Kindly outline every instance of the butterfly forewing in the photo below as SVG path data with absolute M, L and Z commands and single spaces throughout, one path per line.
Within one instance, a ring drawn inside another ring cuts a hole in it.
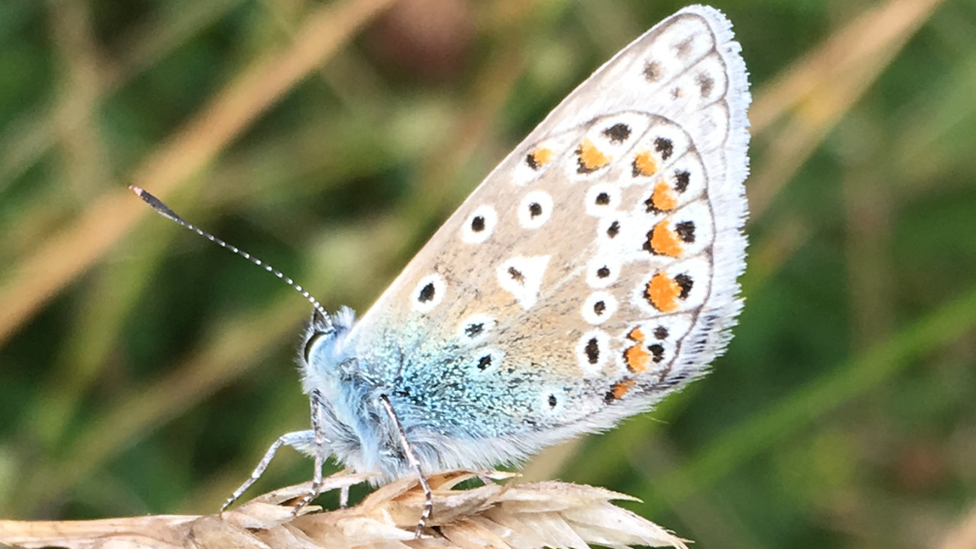
M 436 465 L 468 465 L 515 457 L 571 434 L 606 427 L 619 418 L 646 408 L 667 392 L 704 372 L 708 362 L 723 350 L 739 307 L 737 278 L 743 268 L 746 241 L 740 230 L 747 210 L 742 182 L 746 174 L 746 111 L 749 101 L 745 70 L 725 17 L 714 9 L 695 6 L 673 15 L 625 48 L 566 98 L 489 176 L 426 245 L 354 329 L 350 337 L 360 366 L 392 389 L 391 401 L 414 440 L 451 439 L 451 447 Z

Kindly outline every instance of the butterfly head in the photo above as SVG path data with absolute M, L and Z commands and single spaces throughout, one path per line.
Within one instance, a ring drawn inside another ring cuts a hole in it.
M 302 347 L 301 363 L 306 370 L 307 375 L 311 375 L 333 371 L 353 358 L 347 350 L 346 341 L 355 320 L 355 313 L 351 308 L 343 307 L 333 315 L 324 315 L 319 308 L 313 309 Z

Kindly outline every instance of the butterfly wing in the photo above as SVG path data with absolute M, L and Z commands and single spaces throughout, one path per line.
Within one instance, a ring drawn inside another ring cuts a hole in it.
M 426 468 L 471 467 L 517 458 L 570 435 L 609 427 L 619 418 L 644 410 L 671 391 L 705 372 L 708 362 L 723 351 L 741 305 L 737 278 L 744 268 L 746 203 L 743 181 L 747 173 L 747 108 L 750 101 L 746 72 L 727 19 L 713 8 L 693 6 L 676 13 L 634 41 L 580 85 L 495 169 L 430 240 L 349 334 L 360 369 L 387 394 Z

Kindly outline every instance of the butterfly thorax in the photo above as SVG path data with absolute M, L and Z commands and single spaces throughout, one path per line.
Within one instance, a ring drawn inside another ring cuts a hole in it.
M 306 332 L 303 355 L 299 360 L 303 373 L 303 386 L 306 393 L 318 392 L 322 397 L 319 421 L 327 440 L 322 458 L 332 454 L 345 465 L 361 472 L 381 472 L 390 479 L 406 474 L 406 466 L 401 456 L 396 456 L 395 429 L 379 406 L 379 398 L 384 388 L 356 358 L 350 335 L 355 313 L 346 307 L 328 318 L 314 315 Z M 308 453 L 315 453 L 315 448 L 307 448 Z

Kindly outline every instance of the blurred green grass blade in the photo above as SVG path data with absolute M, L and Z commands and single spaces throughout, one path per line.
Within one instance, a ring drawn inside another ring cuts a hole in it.
M 812 421 L 868 392 L 926 355 L 950 344 L 976 328 L 976 286 L 970 291 L 909 326 L 886 341 L 875 346 L 762 412 L 740 426 L 732 428 L 697 456 L 693 456 L 675 470 L 658 473 L 650 490 L 656 497 L 647 504 L 656 512 L 668 505 L 712 484 L 752 458 L 769 449 L 789 435 L 806 428 Z

